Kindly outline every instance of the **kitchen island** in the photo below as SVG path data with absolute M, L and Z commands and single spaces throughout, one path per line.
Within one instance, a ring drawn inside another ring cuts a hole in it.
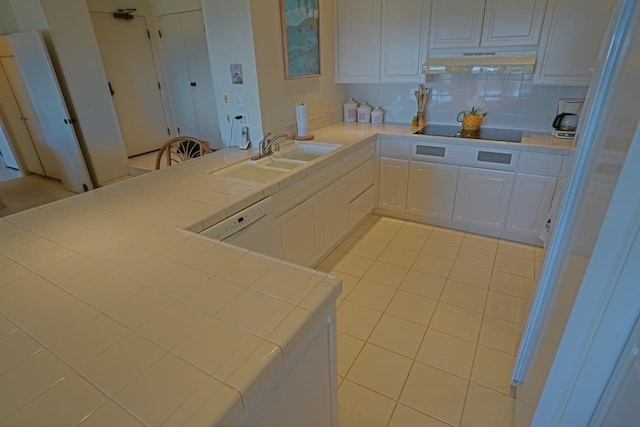
M 337 410 L 335 359 L 335 301 L 341 290 L 341 280 L 310 269 L 194 235 L 266 197 L 278 193 L 357 150 L 361 143 L 377 135 L 419 140 L 410 126 L 346 124 L 340 123 L 315 132 L 317 141 L 341 145 L 337 150 L 265 183 L 244 181 L 211 173 L 246 159 L 253 153 L 230 149 L 1 219 L 0 224 L 0 321 L 0 425 L 233 425 L 295 425 L 295 416 L 315 418 L 318 425 L 336 425 Z M 525 134 L 520 150 L 546 152 L 568 152 L 568 147 L 546 136 Z M 496 144 L 464 140 L 464 144 Z

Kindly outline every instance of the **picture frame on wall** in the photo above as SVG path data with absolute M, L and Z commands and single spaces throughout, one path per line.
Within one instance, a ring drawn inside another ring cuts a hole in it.
M 280 0 L 282 33 L 284 55 L 285 79 L 295 79 L 321 76 L 320 59 L 320 33 L 319 10 L 319 0 Z

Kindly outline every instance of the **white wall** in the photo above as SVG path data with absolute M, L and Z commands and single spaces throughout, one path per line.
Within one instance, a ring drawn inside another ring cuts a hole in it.
M 485 105 L 481 111 L 488 112 L 482 126 L 549 132 L 557 110 L 557 103 L 559 98 L 585 98 L 587 87 L 536 86 L 531 83 L 531 75 L 475 76 L 459 75 L 436 75 L 427 86 L 432 88 L 432 96 L 428 106 L 427 122 L 442 124 L 456 124 L 456 117 L 459 112 L 468 109 L 465 105 L 470 99 L 481 100 Z M 407 84 L 351 84 L 348 88 L 348 96 L 353 97 L 359 102 L 367 101 L 374 106 L 381 106 L 386 112 L 384 121 L 398 123 L 409 123 L 416 112 L 417 106 L 413 92 L 417 89 L 417 85 Z
M 200 0 L 149 0 L 150 5 L 154 15 L 159 16 L 169 14 L 199 10 L 203 9 Z
M 39 0 L 10 0 L 15 17 L 19 27 L 19 31 L 42 30 L 46 30 L 48 27 L 46 19 Z M 61 3 L 55 3 L 59 5 Z
M 231 125 L 226 122 L 226 115 L 247 114 L 251 138 L 255 145 L 262 136 L 263 128 L 262 123 L 258 84 L 258 75 L 255 56 L 251 18 L 250 4 L 249 0 L 202 0 L 202 7 L 205 26 L 207 33 L 207 41 L 216 96 L 216 101 L 223 143 L 226 147 L 230 145 Z M 243 64 L 244 84 L 240 85 L 232 85 L 230 70 L 230 64 Z M 237 105 L 235 97 L 239 94 L 244 94 L 246 106 Z M 229 95 L 230 104 L 225 104 L 223 100 L 224 93 Z M 240 125 L 236 124 L 234 133 L 239 132 Z
M 347 93 L 346 86 L 335 84 L 336 0 L 328 0 L 320 2 L 320 22 L 321 76 L 299 79 L 285 80 L 284 52 L 281 29 L 280 0 L 251 0 L 251 13 L 253 29 L 256 61 L 257 65 L 263 128 L 268 131 L 296 123 L 295 106 L 301 103 L 308 104 L 311 127 L 326 125 L 339 120 L 342 116 L 342 105 L 346 99 Z M 325 102 L 329 103 L 329 113 L 325 113 Z
M 9 0 L 0 0 L 0 34 L 6 34 L 19 31 L 19 27 L 14 13 Z

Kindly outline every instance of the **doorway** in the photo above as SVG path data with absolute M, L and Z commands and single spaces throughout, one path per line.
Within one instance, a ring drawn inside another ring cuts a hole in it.
M 111 92 L 128 157 L 156 150 L 168 139 L 169 135 L 162 94 L 162 89 L 155 64 L 150 39 L 150 35 L 145 17 L 131 14 L 131 19 L 115 19 L 112 13 L 90 12 L 91 18 Z

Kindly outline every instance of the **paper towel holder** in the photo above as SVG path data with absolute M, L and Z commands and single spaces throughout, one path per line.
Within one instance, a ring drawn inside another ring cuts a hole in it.
M 308 130 L 308 114 L 307 107 L 304 103 L 300 103 L 302 104 L 296 106 L 296 132 L 293 137 L 293 139 L 302 141 L 306 141 L 314 139 L 314 135 L 310 133 L 305 134 L 301 135 L 302 133 L 306 133 Z

